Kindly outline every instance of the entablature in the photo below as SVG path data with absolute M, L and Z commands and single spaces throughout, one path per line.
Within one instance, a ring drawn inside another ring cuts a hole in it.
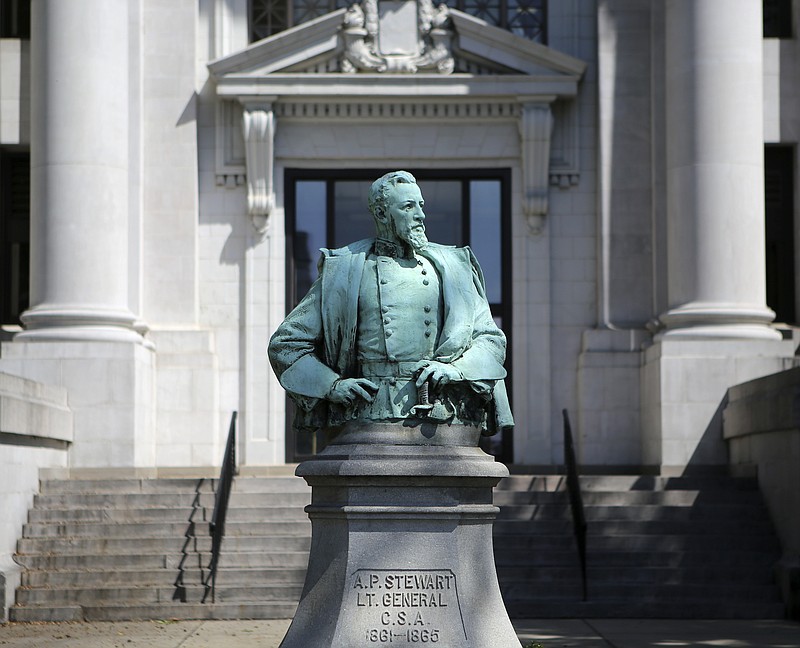
M 381 41 L 378 30 L 393 27 L 375 19 L 375 0 L 364 0 L 356 9 L 340 10 L 276 35 L 208 65 L 218 97 L 217 150 L 217 183 L 237 187 L 247 179 L 249 212 L 261 230 L 265 230 L 274 202 L 271 173 L 274 157 L 274 134 L 280 120 L 349 120 L 374 123 L 407 120 L 516 121 L 519 127 L 524 183 L 523 208 L 534 233 L 542 230 L 550 185 L 566 188 L 579 182 L 577 96 L 586 63 L 442 5 L 431 19 L 427 0 L 417 0 L 418 14 L 402 17 L 409 38 L 390 30 L 391 37 Z

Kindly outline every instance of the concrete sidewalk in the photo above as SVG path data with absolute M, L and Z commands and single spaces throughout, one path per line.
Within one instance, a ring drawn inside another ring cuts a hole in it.
M 538 641 L 545 648 L 660 648 L 669 647 L 800 648 L 800 624 L 786 621 L 703 621 L 681 620 L 528 620 L 514 622 L 523 645 Z M 0 646 L 34 648 L 277 648 L 289 624 L 289 620 L 274 621 L 164 621 L 76 623 L 0 624 Z

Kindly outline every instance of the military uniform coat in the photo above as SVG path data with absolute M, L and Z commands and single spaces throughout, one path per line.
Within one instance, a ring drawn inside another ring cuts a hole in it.
M 271 338 L 268 351 L 271 364 L 281 384 L 298 405 L 297 427 L 318 428 L 328 426 L 328 403 L 324 399 L 337 379 L 359 377 L 356 340 L 359 290 L 366 260 L 374 245 L 375 239 L 365 239 L 337 249 L 323 249 L 319 265 L 319 276 L 307 294 L 283 322 Z M 417 253 L 431 261 L 440 276 L 443 308 L 441 329 L 433 359 L 456 367 L 470 386 L 478 393 L 485 394 L 488 409 L 487 432 L 493 433 L 504 427 L 513 427 L 513 421 L 504 384 L 505 337 L 493 320 L 486 297 L 483 276 L 476 259 L 468 247 L 458 248 L 431 243 L 422 251 Z

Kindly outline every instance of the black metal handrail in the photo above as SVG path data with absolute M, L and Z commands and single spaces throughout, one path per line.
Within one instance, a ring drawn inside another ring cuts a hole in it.
M 210 527 L 210 532 L 212 541 L 211 556 L 205 581 L 205 593 L 202 601 L 205 603 L 210 593 L 212 603 L 215 603 L 215 589 L 218 564 L 222 542 L 225 531 L 225 524 L 231 489 L 236 470 L 236 425 L 237 413 L 235 410 L 232 414 L 225 451 L 215 498 L 215 504 Z
M 587 585 L 587 570 L 586 547 L 587 525 L 580 487 L 577 463 L 568 412 L 565 408 L 562 412 L 564 424 L 564 455 L 567 474 L 567 484 L 573 520 L 574 531 L 578 548 L 582 577 L 583 599 L 585 602 L 588 598 Z

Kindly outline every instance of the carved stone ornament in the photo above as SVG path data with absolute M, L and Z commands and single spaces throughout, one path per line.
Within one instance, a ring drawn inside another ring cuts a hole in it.
M 380 0 L 364 0 L 359 4 L 352 4 L 344 16 L 342 28 L 343 52 L 340 71 L 347 73 L 364 72 L 397 73 L 415 73 L 421 71 L 430 71 L 446 74 L 452 73 L 455 65 L 452 53 L 452 41 L 454 34 L 448 6 L 444 4 L 434 7 L 433 0 Z
M 551 136 L 553 125 L 553 118 L 549 103 L 532 102 L 523 104 L 521 117 L 519 122 L 522 154 L 522 165 L 525 189 L 523 197 L 523 208 L 532 234 L 539 235 L 543 232 L 548 205 Z
M 260 234 L 265 234 L 269 225 L 269 217 L 275 205 L 275 198 L 273 188 L 273 167 L 275 122 L 271 104 L 245 104 L 243 115 L 243 128 L 247 176 L 247 193 L 248 211 L 255 228 Z

